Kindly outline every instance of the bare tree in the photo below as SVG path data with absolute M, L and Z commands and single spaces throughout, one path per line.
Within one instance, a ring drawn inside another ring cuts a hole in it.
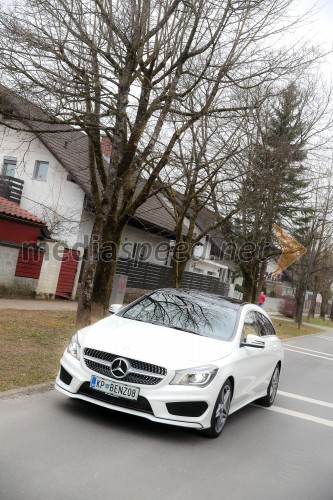
M 45 131 L 42 123 L 53 123 L 59 126 L 72 125 L 84 131 L 89 139 L 89 169 L 92 199 L 97 210 L 83 278 L 78 310 L 77 323 L 81 325 L 89 324 L 93 289 L 97 267 L 104 278 L 99 287 L 99 298 L 106 310 L 116 264 L 117 252 L 123 229 L 130 218 L 154 189 L 154 184 L 167 165 L 174 146 L 187 130 L 202 117 L 242 108 L 229 90 L 235 86 L 252 87 L 281 76 L 296 68 L 300 71 L 314 55 L 310 48 L 300 53 L 293 47 L 284 50 L 278 42 L 287 30 L 295 27 L 296 19 L 286 17 L 292 0 L 248 0 L 241 2 L 234 0 L 171 0 L 45 0 L 17 1 L 12 11 L 0 13 L 1 43 L 0 71 L 3 83 L 40 106 L 46 113 L 38 120 L 41 134 Z M 109 166 L 103 162 L 100 144 L 101 131 L 112 139 L 112 151 Z M 111 263 L 99 259 L 100 241 L 112 241 L 115 250 Z M 189 97 L 197 94 L 196 109 L 189 107 Z M 177 128 L 172 127 L 177 117 Z
M 294 83 L 290 83 L 283 91 L 271 88 L 272 95 L 261 108 L 248 113 L 248 119 L 245 123 L 246 128 L 245 139 L 248 146 L 245 150 L 245 154 L 239 155 L 235 158 L 236 168 L 243 172 L 238 185 L 238 196 L 245 201 L 239 215 L 233 218 L 232 224 L 225 228 L 225 235 L 229 242 L 246 249 L 246 259 L 238 252 L 234 255 L 243 277 L 244 299 L 257 303 L 266 272 L 268 259 L 278 255 L 279 251 L 276 244 L 273 231 L 274 223 L 287 229 L 292 232 L 296 230 L 297 224 L 302 222 L 311 205 L 311 194 L 313 187 L 311 180 L 311 162 L 306 161 L 308 152 L 313 146 L 310 138 L 321 131 L 320 121 L 328 110 L 329 99 L 323 99 L 321 104 L 313 110 L 308 85 L 303 89 L 297 87 Z M 320 146 L 317 139 L 316 147 Z M 329 119 L 325 124 L 331 124 Z
M 312 292 L 312 296 L 308 313 L 308 319 L 314 317 L 316 306 L 316 300 L 319 293 L 322 295 L 322 308 L 321 313 L 323 314 L 327 301 L 331 294 L 331 287 L 333 283 L 333 260 L 332 219 L 331 215 L 333 206 L 332 203 L 332 168 L 326 169 L 321 164 L 321 176 L 317 179 L 315 188 L 312 197 L 312 210 L 305 224 L 299 228 L 298 236 L 303 243 L 307 248 L 308 252 L 294 264 L 293 268 L 297 277 L 298 284 L 295 293 L 296 304 L 295 313 L 295 321 L 301 326 L 303 318 L 303 311 L 306 293 L 309 288 Z
M 188 262 L 192 257 L 196 245 L 202 245 L 203 238 L 211 232 L 219 228 L 239 210 L 238 204 L 234 204 L 227 201 L 227 192 L 232 191 L 232 182 L 240 175 L 233 170 L 230 160 L 240 149 L 239 122 L 242 118 L 242 112 L 238 116 L 228 116 L 212 118 L 204 117 L 190 128 L 176 146 L 169 163 L 170 168 L 181 173 L 181 177 L 175 186 L 170 186 L 163 189 L 167 202 L 165 206 L 174 220 L 175 226 L 175 238 L 171 261 L 173 270 L 171 286 L 179 287 Z M 218 196 L 220 203 L 220 211 L 214 211 L 212 196 Z M 225 194 L 222 202 L 223 190 Z

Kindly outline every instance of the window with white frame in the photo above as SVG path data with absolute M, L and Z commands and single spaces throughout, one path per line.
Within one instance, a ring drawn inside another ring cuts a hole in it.
M 218 274 L 215 272 L 211 271 L 207 271 L 207 275 L 211 276 L 215 276 Z
M 8 156 L 5 156 L 3 162 L 2 174 L 5 176 L 8 176 L 15 177 L 16 170 L 17 164 L 17 158 L 12 157 Z
M 44 161 L 36 161 L 34 175 L 34 179 L 39 180 L 46 180 L 48 171 L 49 163 Z

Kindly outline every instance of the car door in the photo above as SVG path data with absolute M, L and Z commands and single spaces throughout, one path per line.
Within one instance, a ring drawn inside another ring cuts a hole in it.
M 246 338 L 249 334 L 257 336 L 260 340 L 266 343 L 265 336 L 262 336 L 262 329 L 255 311 L 250 309 L 245 315 L 241 328 L 241 335 L 236 347 L 237 351 L 236 356 L 237 360 L 235 364 L 235 386 L 233 400 L 234 406 L 245 404 L 245 402 L 265 392 L 268 386 L 267 377 L 271 370 L 271 366 L 272 362 L 270 356 L 267 357 L 266 344 L 264 348 L 256 348 L 240 344 L 246 341 Z
M 256 311 L 255 314 L 256 314 L 257 322 L 261 338 L 261 339 L 265 341 L 265 355 L 269 364 L 269 368 L 265 380 L 266 386 L 268 385 L 271 379 L 274 369 L 280 358 L 280 341 L 277 336 L 274 328 L 272 324 L 269 320 L 265 315 L 261 313 Z

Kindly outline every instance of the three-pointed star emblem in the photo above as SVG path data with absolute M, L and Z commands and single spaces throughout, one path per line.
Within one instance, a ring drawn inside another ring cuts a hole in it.
M 123 378 L 127 375 L 130 365 L 128 361 L 126 359 L 122 358 L 117 358 L 112 361 L 111 366 L 111 373 L 114 377 L 119 378 Z

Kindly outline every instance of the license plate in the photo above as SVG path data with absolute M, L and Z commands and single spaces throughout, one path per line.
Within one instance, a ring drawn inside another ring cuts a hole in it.
M 94 389 L 110 395 L 115 396 L 120 398 L 124 398 L 132 400 L 137 400 L 139 393 L 139 388 L 120 383 L 104 379 L 96 376 L 91 376 L 90 387 Z

